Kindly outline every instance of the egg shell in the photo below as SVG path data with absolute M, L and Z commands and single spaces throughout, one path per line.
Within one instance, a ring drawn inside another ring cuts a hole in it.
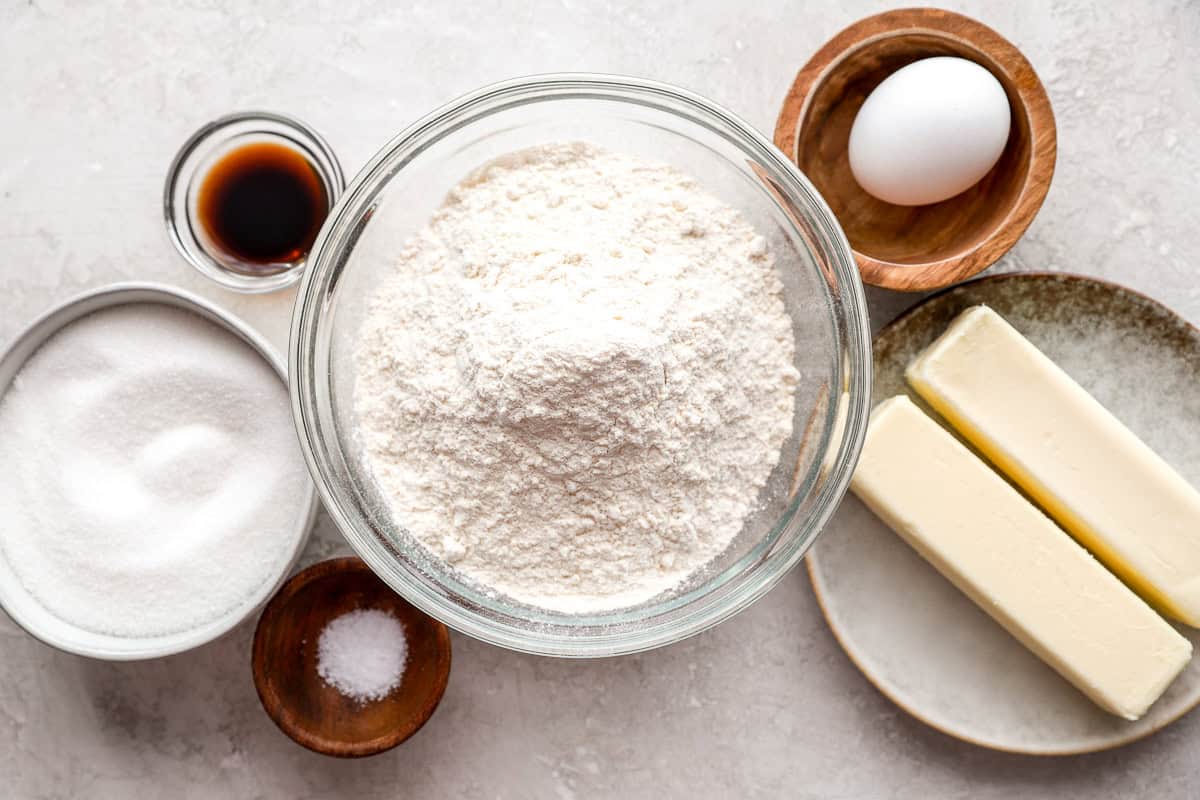
M 906 206 L 931 204 L 953 197 L 977 183 L 997 162 L 1008 139 L 1012 112 L 1002 85 L 986 68 L 964 58 L 932 57 L 909 64 L 886 78 L 867 98 L 855 118 L 849 138 L 849 160 L 853 176 L 865 191 L 886 202 Z

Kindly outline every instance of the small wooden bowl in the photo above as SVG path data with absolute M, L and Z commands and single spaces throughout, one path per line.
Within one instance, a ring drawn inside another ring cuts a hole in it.
M 388 587 L 359 558 L 349 557 L 320 562 L 293 576 L 268 603 L 258 623 L 253 643 L 252 666 L 256 688 L 264 709 L 286 735 L 310 750 L 337 757 L 360 757 L 380 753 L 405 741 L 424 725 L 437 708 L 447 685 L 451 662 L 451 643 L 446 626 L 414 608 Z M 355 609 L 379 609 L 391 613 L 404 625 L 408 648 L 408 662 L 400 685 L 382 700 L 359 704 L 325 683 L 317 673 L 317 643 L 326 623 Z
M 856 22 L 828 41 L 799 72 L 785 100 L 775 130 L 774 143 L 794 160 L 825 198 L 849 239 L 865 282 L 890 289 L 916 291 L 944 287 L 982 271 L 1007 252 L 1027 228 L 1043 202 L 1051 182 L 1056 158 L 1056 126 L 1049 99 L 1033 68 L 1016 47 L 987 26 L 962 15 L 938 9 L 918 8 L 889 11 Z M 985 66 L 1003 85 L 1013 113 L 1008 143 L 996 165 L 977 185 L 954 197 L 933 205 L 906 207 L 889 204 L 866 193 L 853 178 L 848 159 L 848 140 L 853 121 L 866 97 L 888 76 L 909 63 L 932 56 L 958 56 Z

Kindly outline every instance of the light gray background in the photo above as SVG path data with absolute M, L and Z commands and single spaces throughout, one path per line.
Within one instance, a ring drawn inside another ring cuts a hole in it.
M 624 797 L 999 798 L 1195 797 L 1200 776 L 1200 712 L 1142 743 L 1109 754 L 1050 760 L 1001 755 L 958 743 L 913 721 L 878 694 L 854 669 L 826 630 L 802 568 L 753 608 L 713 631 L 654 653 L 603 662 L 567 662 L 515 655 L 456 636 L 454 672 L 441 709 L 418 736 L 392 753 L 353 763 L 309 754 L 279 733 L 258 706 L 249 671 L 250 625 L 199 651 L 150 663 L 111 665 L 57 653 L 31 639 L 0 614 L 0 797 L 423 797 L 514 798 Z M 406 3 L 342 1 L 315 8 L 296 2 L 78 3 L 0 1 L 0 339 L 7 339 L 41 310 L 83 289 L 122 279 L 157 279 L 197 291 L 241 314 L 283 348 L 293 292 L 242 298 L 205 281 L 171 251 L 160 222 L 161 181 L 174 150 L 202 122 L 233 109 L 264 107 L 295 113 L 326 134 L 351 174 L 392 134 L 433 107 L 490 81 L 547 70 L 589 70 L 635 74 L 681 84 L 731 107 L 767 133 L 796 70 L 822 42 L 855 19 L 887 7 L 877 2 L 741 1 Z M 1104 276 L 1144 291 L 1200 323 L 1200 190 L 1200 4 L 1113 2 L 1107 10 L 1073 0 L 1042 3 L 949 3 L 997 28 L 1024 50 L 1048 87 L 1059 125 L 1059 166 L 1048 200 L 1023 241 L 997 269 L 1059 269 Z M 306 557 L 310 562 L 346 549 L 324 518 Z M 875 323 L 880 325 L 916 298 L 871 291 Z

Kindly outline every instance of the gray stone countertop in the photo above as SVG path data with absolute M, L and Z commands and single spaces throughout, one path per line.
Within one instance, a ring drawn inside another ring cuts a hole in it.
M 59 653 L 33 640 L 0 614 L 0 796 L 17 798 L 418 797 L 511 798 L 642 797 L 953 798 L 1192 798 L 1200 792 L 1200 713 L 1146 740 L 1109 753 L 1053 760 L 1004 755 L 960 743 L 917 723 L 881 696 L 852 666 L 824 625 L 802 568 L 747 612 L 707 633 L 655 652 L 615 660 L 570 662 L 512 654 L 456 635 L 452 681 L 439 712 L 419 735 L 397 750 L 365 761 L 336 761 L 307 752 L 281 735 L 259 707 L 249 672 L 250 625 L 192 653 L 146 663 L 108 664 Z M 160 197 L 164 172 L 176 148 L 200 123 L 233 109 L 263 107 L 294 113 L 325 133 L 351 173 L 404 124 L 459 94 L 501 78 L 546 71 L 583 70 L 643 75 L 689 87 L 735 109 L 768 134 L 795 71 L 820 44 L 846 24 L 887 6 L 865 0 L 530 2 L 260 2 L 89 3 L 7 0 L 0 11 L 0 334 L 5 340 L 48 306 L 86 288 L 124 279 L 155 279 L 193 290 L 233 310 L 283 347 L 294 292 L 248 298 L 225 291 L 191 271 L 171 250 L 161 225 Z M 990 24 L 1022 48 L 1045 81 L 1057 115 L 1060 159 L 1050 197 L 1025 237 L 994 270 L 1054 269 L 1103 276 L 1145 292 L 1200 323 L 1200 4 L 1191 1 L 1114 4 L 1051 0 L 1047 2 L 948 4 Z M 322 516 L 305 561 L 347 551 L 335 528 Z M 874 322 L 881 325 L 917 297 L 870 291 Z

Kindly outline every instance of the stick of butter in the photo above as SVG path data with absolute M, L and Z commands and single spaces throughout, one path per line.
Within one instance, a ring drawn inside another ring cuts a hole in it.
M 874 410 L 851 488 L 860 499 L 936 568 L 1026 646 L 1101 707 L 1128 720 L 1138 719 L 1191 659 L 1192 644 L 986 464 L 903 395 L 884 401 Z
M 989 307 L 981 306 L 966 310 L 907 370 L 907 380 L 922 398 L 1079 541 L 1161 612 L 1193 627 L 1200 627 L 1200 495 L 1173 469 L 1062 370 Z

